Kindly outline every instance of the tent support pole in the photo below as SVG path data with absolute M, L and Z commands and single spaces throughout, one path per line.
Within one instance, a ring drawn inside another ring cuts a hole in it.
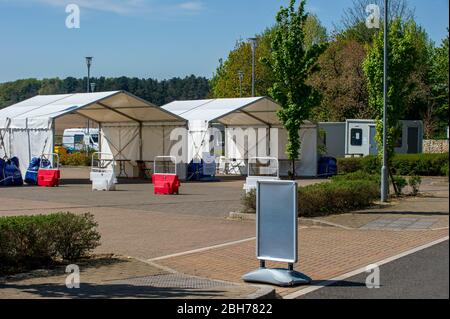
M 139 160 L 142 161 L 143 159 L 143 140 L 142 136 L 143 130 L 143 125 L 141 121 L 139 124 Z
M 102 128 L 102 124 L 100 123 L 98 123 L 99 129 L 98 140 L 99 152 L 102 152 L 102 134 L 103 136 Z

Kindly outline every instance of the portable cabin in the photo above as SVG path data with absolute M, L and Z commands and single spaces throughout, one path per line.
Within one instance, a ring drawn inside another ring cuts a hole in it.
M 362 157 L 365 156 L 378 154 L 378 146 L 375 138 L 376 136 L 376 122 L 373 120 L 356 120 L 352 119 L 346 121 L 345 146 L 345 155 L 350 157 L 358 156 Z M 411 154 L 422 153 L 423 141 L 423 125 L 422 121 L 401 121 L 402 131 L 400 139 L 396 142 L 395 149 L 395 153 L 406 154 Z

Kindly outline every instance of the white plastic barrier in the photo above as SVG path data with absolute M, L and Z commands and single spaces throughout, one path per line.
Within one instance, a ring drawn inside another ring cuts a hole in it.
M 257 188 L 257 181 L 275 181 L 280 180 L 279 175 L 279 163 L 277 158 L 271 157 L 256 157 L 252 158 L 249 158 L 248 167 L 248 172 L 246 182 L 243 187 L 247 194 L 252 190 Z M 273 174 L 273 176 L 256 175 L 252 175 L 250 168 L 252 162 L 256 163 L 259 161 L 269 161 L 269 167 L 260 167 L 260 174 L 267 174 L 265 175 Z M 276 164 L 273 168 L 271 164 L 271 160 Z
M 92 182 L 92 191 L 115 191 L 115 184 L 117 184 L 117 180 L 114 172 L 115 162 L 112 154 L 108 153 L 103 153 L 95 152 L 92 156 L 90 179 Z M 94 162 L 95 155 L 98 155 L 98 165 L 95 167 Z M 105 160 L 101 157 L 106 154 L 109 158 Z

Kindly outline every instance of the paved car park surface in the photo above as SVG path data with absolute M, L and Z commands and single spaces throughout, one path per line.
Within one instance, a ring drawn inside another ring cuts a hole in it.
M 232 220 L 228 218 L 231 211 L 239 211 L 244 179 L 224 178 L 221 182 L 201 183 L 182 183 L 180 196 L 153 196 L 153 188 L 149 181 L 121 181 L 115 192 L 92 192 L 87 169 L 63 169 L 63 184 L 57 188 L 21 187 L 17 188 L 1 188 L 0 193 L 0 216 L 25 215 L 66 211 L 77 213 L 91 212 L 99 224 L 99 230 L 102 236 L 101 245 L 95 252 L 133 257 L 183 275 L 242 284 L 241 276 L 259 266 L 255 256 L 255 220 Z M 448 183 L 445 179 L 425 178 L 423 185 L 424 195 L 414 198 L 405 198 L 387 205 L 349 214 L 338 215 L 315 219 L 317 224 L 300 223 L 299 236 L 299 262 L 294 268 L 311 276 L 315 281 L 326 280 L 408 250 L 448 236 Z M 279 296 L 287 296 L 301 288 L 276 288 Z M 307 185 L 325 180 L 300 180 L 299 185 Z M 133 284 L 147 280 L 146 274 L 140 274 Z M 135 277 L 131 275 L 118 279 L 123 280 Z M 269 266 L 286 266 L 270 263 Z
M 320 289 L 300 297 L 302 299 L 449 299 L 449 244 L 448 240 L 444 242 L 389 263 L 380 267 L 380 288 L 376 288 L 368 289 L 365 282 L 368 275 L 366 272 Z

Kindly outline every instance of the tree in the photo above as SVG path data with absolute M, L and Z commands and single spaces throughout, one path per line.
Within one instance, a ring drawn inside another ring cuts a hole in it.
M 239 70 L 243 73 L 242 90 L 242 95 L 245 97 L 251 96 L 252 90 L 252 53 L 250 44 L 246 41 L 240 40 L 236 44 L 235 48 L 230 52 L 226 61 L 220 60 L 217 70 L 210 82 L 212 96 L 216 98 L 232 98 L 240 96 Z M 258 96 L 267 96 L 270 88 L 273 82 L 271 70 L 265 65 L 261 63 L 256 63 L 255 68 L 255 94 Z M 271 36 L 274 30 L 268 29 L 261 34 L 256 36 L 257 41 L 257 45 L 255 53 L 255 59 L 257 62 L 269 56 L 270 52 Z
M 320 103 L 320 97 L 317 91 L 307 82 L 311 75 L 318 71 L 317 60 L 326 48 L 326 44 L 315 44 L 308 48 L 305 44 L 305 26 L 308 16 L 305 12 L 305 0 L 302 0 L 296 10 L 296 0 L 291 0 L 288 7 L 282 7 L 278 13 L 276 19 L 275 31 L 271 46 L 272 48 L 270 58 L 265 60 L 265 64 L 269 66 L 274 76 L 274 83 L 269 91 L 271 96 L 281 105 L 281 109 L 278 113 L 278 117 L 287 131 L 288 137 L 286 152 L 293 165 L 293 178 L 295 178 L 295 161 L 298 157 L 301 147 L 299 132 L 301 125 L 310 118 L 312 108 Z
M 335 26 L 339 33 L 343 34 L 348 38 L 353 39 L 361 43 L 371 43 L 374 36 L 378 31 L 377 29 L 370 29 L 366 27 L 366 20 L 368 16 L 366 9 L 368 5 L 373 4 L 377 5 L 380 9 L 380 15 L 383 16 L 384 8 L 384 0 L 353 0 L 353 6 L 345 9 L 339 26 Z M 414 10 L 410 9 L 406 0 L 389 0 L 389 20 L 391 21 L 399 17 L 402 21 L 408 21 L 414 19 Z
M 446 136 L 446 128 L 448 127 L 449 109 L 449 36 L 447 36 L 443 41 L 440 47 L 435 49 L 432 60 L 433 61 L 430 74 L 432 84 L 431 88 L 433 105 L 432 116 L 436 122 L 436 130 L 432 131 L 430 135 L 433 136 L 437 133 L 437 137 L 442 137 Z
M 313 119 L 317 121 L 344 121 L 349 118 L 372 119 L 375 115 L 368 107 L 367 83 L 362 66 L 363 61 L 366 57 L 366 50 L 362 44 L 354 40 L 339 37 L 332 42 L 318 60 L 320 70 L 312 76 L 310 82 L 322 95 L 321 105 L 313 110 Z
M 396 142 L 400 137 L 401 132 L 399 121 L 403 119 L 407 108 L 409 96 L 414 88 L 414 84 L 411 80 L 411 76 L 414 72 L 418 55 L 417 48 L 414 41 L 417 26 L 414 21 L 402 22 L 399 17 L 391 23 L 388 35 L 389 47 L 388 98 L 387 146 L 388 156 L 388 162 L 391 162 L 394 152 L 394 146 Z M 383 36 L 384 32 L 382 29 L 375 37 L 372 45 L 369 50 L 368 55 L 363 64 L 364 71 L 367 78 L 369 98 L 369 106 L 373 109 L 376 114 L 377 124 L 377 140 L 381 157 L 383 146 L 383 124 L 382 119 L 384 110 L 383 95 L 383 89 L 384 41 Z
M 212 97 L 219 98 L 231 98 L 240 96 L 240 86 L 238 72 L 243 71 L 243 81 L 242 86 L 243 96 L 251 96 L 252 70 L 251 60 L 252 54 L 250 45 L 247 41 L 239 40 L 236 44 L 235 48 L 230 52 L 226 60 L 219 60 L 219 65 L 213 77 L 210 82 Z M 274 78 L 272 71 L 266 64 L 260 62 L 267 60 L 270 56 L 271 46 L 275 31 L 273 27 L 266 30 L 262 33 L 256 36 L 257 42 L 256 54 L 255 83 L 255 94 L 258 96 L 265 96 L 269 95 L 269 89 L 273 86 Z M 317 16 L 311 14 L 307 16 L 304 26 L 305 39 L 304 44 L 308 49 L 315 44 L 323 43 L 327 41 L 327 32 L 320 22 Z
M 176 100 L 195 99 L 202 99 L 207 97 L 210 92 L 208 79 L 201 77 L 191 76 L 182 78 L 176 78 L 160 81 L 152 79 L 143 79 L 123 77 L 117 78 L 107 78 L 103 77 L 95 78 L 91 78 L 91 82 L 96 84 L 96 91 L 102 91 L 125 90 L 157 105 L 162 105 Z M 62 80 L 58 78 L 38 80 L 34 79 L 19 80 L 0 84 L 0 108 L 8 106 L 39 94 L 46 95 L 55 94 L 84 93 L 86 90 L 86 78 L 78 79 L 71 77 Z

